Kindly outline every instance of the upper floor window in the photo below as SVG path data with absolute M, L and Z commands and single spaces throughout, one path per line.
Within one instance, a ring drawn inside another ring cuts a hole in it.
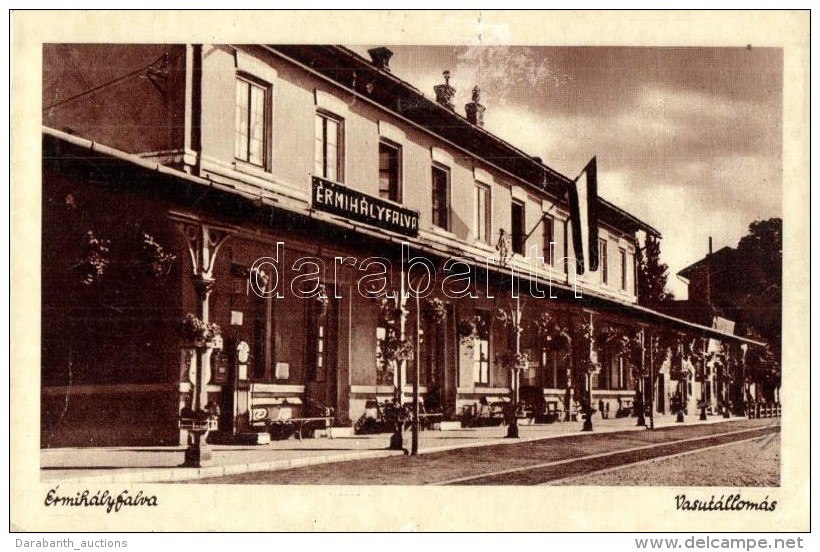
M 513 252 L 523 255 L 524 254 L 526 233 L 525 224 L 525 218 L 524 203 L 517 201 L 513 201 L 511 211 L 511 232 L 512 248 Z
M 543 255 L 545 263 L 551 266 L 554 264 L 554 251 L 555 247 L 554 242 L 554 221 L 553 217 L 544 214 L 543 219 Z
M 317 112 L 315 120 L 315 156 L 314 171 L 315 175 L 336 182 L 343 182 L 343 120 L 322 112 Z
M 432 221 L 434 225 L 449 231 L 449 181 L 450 177 L 449 170 L 443 167 L 434 166 L 432 168 Z
M 619 252 L 621 273 L 621 289 L 626 292 L 627 289 L 627 253 L 623 248 L 619 248 Z
M 600 276 L 601 283 L 606 284 L 608 283 L 608 266 L 607 247 L 607 243 L 605 239 L 599 239 L 599 265 L 598 272 Z
M 379 197 L 396 202 L 401 202 L 401 182 L 400 178 L 401 174 L 401 151 L 400 147 L 383 141 L 379 143 Z
M 489 187 L 483 184 L 476 183 L 475 190 L 474 219 L 474 227 L 476 232 L 476 236 L 479 241 L 489 244 L 491 239 L 490 192 Z
M 237 77 L 236 84 L 235 133 L 235 159 L 261 167 L 267 166 L 267 143 L 269 132 L 268 124 L 269 118 L 270 88 L 261 84 L 242 77 Z

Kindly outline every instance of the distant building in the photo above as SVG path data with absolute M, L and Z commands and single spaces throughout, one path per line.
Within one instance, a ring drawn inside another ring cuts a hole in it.
M 273 421 L 331 413 L 335 426 L 351 427 L 372 400 L 409 399 L 416 370 L 426 408 L 454 421 L 486 416 L 488 407 L 532 388 L 568 420 L 583 403 L 628 414 L 639 389 L 660 413 L 669 413 L 674 395 L 697 396 L 690 384 L 705 372 L 698 364 L 716 350 L 725 364 L 723 382 L 736 381 L 742 372 L 743 350 L 756 344 L 704 319 L 688 320 L 637 306 L 635 255 L 638 233 L 659 234 L 648 224 L 599 197 L 598 202 L 600 270 L 576 277 L 566 192 L 571 180 L 484 129 L 478 89 L 460 114 L 447 76 L 431 99 L 389 71 L 389 49 L 373 49 L 371 61 L 338 46 L 158 45 L 48 45 L 44 47 L 41 443 L 47 445 L 179 444 L 188 437 L 177 421 L 193 405 L 219 407 L 218 432 L 224 435 L 261 431 Z M 390 310 L 365 294 L 387 278 L 387 291 L 400 290 L 403 275 L 422 273 L 421 259 L 431 267 L 434 284 L 427 298 Z M 400 343 L 391 342 L 395 311 L 404 312 Z M 515 304 L 523 305 L 517 331 L 509 315 Z M 713 406 L 728 396 L 716 390 L 705 398 Z M 416 324 L 421 328 L 420 355 L 415 353 Z M 511 296 L 517 280 L 521 302 Z M 187 314 L 187 334 L 178 331 Z
M 738 273 L 751 270 L 750 260 L 743 257 L 738 250 L 727 246 L 707 255 L 703 258 L 679 271 L 677 275 L 688 283 L 688 299 L 670 302 L 662 306 L 663 311 L 681 318 L 730 333 L 736 333 L 739 319 L 749 324 L 748 315 L 740 311 L 737 304 L 738 290 Z M 748 381 L 745 387 L 737 380 L 732 388 L 724 390 L 738 397 L 746 395 L 760 399 L 761 394 L 779 402 L 779 389 L 760 388 L 760 382 Z M 706 389 L 707 395 L 717 395 L 720 400 L 723 390 L 715 387 L 718 377 L 710 379 L 711 387 Z M 740 335 L 744 334 L 748 329 L 741 324 Z

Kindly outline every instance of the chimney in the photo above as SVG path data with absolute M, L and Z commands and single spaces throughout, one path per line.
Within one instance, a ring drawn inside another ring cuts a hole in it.
M 475 125 L 480 126 L 484 126 L 483 115 L 486 108 L 480 104 L 480 88 L 476 85 L 472 90 L 472 101 L 465 105 L 466 116 L 469 122 Z
M 390 73 L 389 62 L 393 54 L 391 50 L 385 47 L 379 47 L 368 50 L 368 52 L 374 66 L 381 70 L 388 72 Z
M 440 85 L 436 85 L 434 88 L 437 102 L 451 110 L 454 110 L 454 105 L 452 101 L 456 91 L 455 88 L 451 87 L 449 83 L 450 79 L 450 70 L 446 70 L 442 73 L 446 84 Z

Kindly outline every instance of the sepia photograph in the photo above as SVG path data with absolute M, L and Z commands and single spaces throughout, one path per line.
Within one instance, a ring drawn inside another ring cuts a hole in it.
M 337 511 L 352 498 L 370 505 L 407 496 L 408 518 L 417 528 L 480 531 L 498 527 L 475 524 L 516 498 L 519 509 L 552 507 L 576 520 L 564 528 L 618 530 L 618 507 L 646 500 L 662 502 L 668 528 L 705 528 L 721 515 L 748 529 L 777 530 L 774 519 L 788 520 L 788 530 L 806 529 L 800 485 L 808 484 L 807 388 L 807 335 L 797 319 L 783 316 L 792 271 L 783 258 L 807 253 L 808 240 L 785 245 L 784 228 L 807 225 L 807 205 L 784 196 L 808 193 L 806 165 L 783 153 L 805 142 L 785 138 L 796 84 L 802 112 L 808 66 L 794 67 L 791 49 L 738 32 L 731 40 L 599 43 L 534 37 L 526 20 L 515 19 L 521 38 L 496 31 L 512 13 L 446 12 L 440 22 L 463 22 L 466 33 L 330 33 L 236 33 L 174 37 L 160 26 L 157 39 L 121 34 L 115 39 L 48 36 L 37 46 L 39 95 L 27 131 L 38 147 L 27 151 L 40 176 L 26 191 L 37 214 L 29 254 L 36 257 L 32 345 L 24 359 L 30 413 L 25 432 L 34 515 L 16 517 L 21 530 L 69 527 L 57 514 L 101 516 L 125 530 L 166 530 L 175 518 L 172 502 L 213 496 L 221 505 L 192 524 L 204 530 L 396 530 L 400 512 L 372 521 L 346 514 L 313 526 L 311 510 Z M 419 517 L 432 497 L 478 498 L 462 487 L 479 485 L 488 498 L 480 518 L 445 522 Z M 264 526 L 243 498 L 259 493 L 296 505 L 279 524 Z M 432 13 L 356 12 L 343 15 L 348 23 L 430 25 Z M 776 12 L 785 29 L 794 24 L 808 44 L 807 18 L 800 12 Z M 561 523 L 523 517 L 508 528 L 539 531 L 560 529 Z M 605 12 L 560 14 L 564 21 L 604 18 Z M 289 20 L 320 21 L 318 15 L 289 11 Z M 620 529 L 646 529 L 639 517 Z M 246 520 L 224 518 L 226 506 Z

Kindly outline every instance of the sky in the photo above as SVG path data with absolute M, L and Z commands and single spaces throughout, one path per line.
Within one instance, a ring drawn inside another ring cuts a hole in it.
M 661 260 L 669 265 L 668 286 L 678 299 L 686 299 L 686 286 L 675 274 L 708 253 L 708 238 L 713 237 L 713 250 L 736 245 L 752 221 L 782 216 L 782 50 L 774 48 L 656 48 L 584 47 L 389 46 L 394 53 L 390 63 L 391 72 L 434 99 L 433 86 L 443 83 L 442 71 L 450 70 L 457 111 L 461 114 L 475 84 L 481 88 L 481 103 L 486 106 L 485 128 L 566 176 L 575 179 L 592 157 L 597 156 L 599 195 L 653 226 L 662 233 Z M 367 46 L 355 46 L 351 48 L 368 59 Z

